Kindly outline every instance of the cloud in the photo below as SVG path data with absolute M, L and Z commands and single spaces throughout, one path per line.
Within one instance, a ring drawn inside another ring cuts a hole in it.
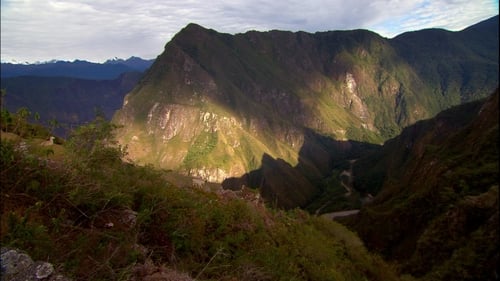
M 1 0 L 1 47 L 2 61 L 12 60 L 33 62 L 54 59 L 72 60 L 77 58 L 95 61 L 102 61 L 114 57 L 128 57 L 134 55 L 152 59 L 160 54 L 164 46 L 178 31 L 191 22 L 222 32 L 239 33 L 251 30 L 264 31 L 274 29 L 309 32 L 363 28 L 372 30 L 384 36 L 391 37 L 407 30 L 415 30 L 430 27 L 437 27 L 458 30 L 485 19 L 498 13 L 498 0 L 366 0 L 354 1 L 332 0 L 290 0 L 286 1 L 242 0 L 215 0 L 211 1 L 195 0 L 174 1 L 170 0 L 89 0 L 85 1 L 71 0 Z
M 412 31 L 427 28 L 442 28 L 455 31 L 461 30 L 471 25 L 490 17 L 498 14 L 498 1 L 486 0 L 441 0 L 439 1 L 425 0 L 419 1 L 407 1 L 412 3 L 412 7 L 405 13 L 394 14 L 392 18 L 386 19 L 373 26 L 373 30 L 390 37 L 394 36 L 404 31 Z

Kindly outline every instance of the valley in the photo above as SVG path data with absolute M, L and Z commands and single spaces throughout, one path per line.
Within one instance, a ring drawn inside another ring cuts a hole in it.
M 177 32 L 154 62 L 134 58 L 95 65 L 79 61 L 36 66 L 2 65 L 2 144 L 0 148 L 2 196 L 2 246 L 24 248 L 37 260 L 51 259 L 72 276 L 92 280 L 145 280 L 157 273 L 184 276 L 188 280 L 394 280 L 412 281 L 457 280 L 496 280 L 498 276 L 498 131 L 499 19 L 498 15 L 457 32 L 433 28 L 408 32 L 389 39 L 367 30 L 329 31 L 312 33 L 274 30 L 227 34 L 192 23 Z M 56 128 L 55 120 L 68 126 Z
M 266 200 L 285 208 L 311 208 L 326 190 L 325 181 L 332 176 L 332 171 L 348 164 L 347 160 L 377 149 L 387 140 L 398 135 L 403 128 L 421 120 L 430 118 L 450 107 L 487 97 L 498 87 L 498 18 L 493 18 L 458 32 L 439 30 L 422 30 L 387 39 L 365 30 L 321 32 L 315 33 L 276 31 L 229 35 L 191 24 L 182 29 L 167 45 L 138 85 L 125 97 L 123 107 L 113 116 L 113 122 L 123 126 L 118 135 L 120 143 L 128 146 L 130 157 L 138 163 L 175 170 L 184 174 L 223 184 L 225 188 L 236 189 L 242 185 L 258 188 Z M 379 190 L 367 192 L 374 196 Z M 435 39 L 428 42 L 427 35 Z
M 151 65 L 152 61 L 143 60 L 139 58 L 133 57 L 126 60 L 110 60 L 102 64 L 92 63 L 83 61 L 67 62 L 58 61 L 32 65 L 1 63 L 1 81 L 0 85 L 5 94 L 2 98 L 2 107 L 12 112 L 16 112 L 23 108 L 31 112 L 30 120 L 53 128 L 52 134 L 66 138 L 71 130 L 94 119 L 97 114 L 102 114 L 110 119 L 116 110 L 122 105 L 124 96 L 137 84 L 146 69 Z
M 193 24 L 180 31 L 167 45 L 144 78 L 142 84 L 127 95 L 124 105 L 112 120 L 125 126 L 117 135 L 121 143 L 129 145 L 131 156 L 140 163 L 147 163 L 220 183 L 225 189 L 238 190 L 243 186 L 257 189 L 269 206 L 287 209 L 302 208 L 313 214 L 330 216 L 356 230 L 368 248 L 401 265 L 398 270 L 420 277 L 439 280 L 439 273 L 460 280 L 459 268 L 471 262 L 459 251 L 471 251 L 482 257 L 476 246 L 499 234 L 494 229 L 497 203 L 490 200 L 497 187 L 498 150 L 490 145 L 497 140 L 498 114 L 485 117 L 483 131 L 476 131 L 473 125 L 480 103 L 493 104 L 498 86 L 498 16 L 458 32 L 435 29 L 409 32 L 388 40 L 365 30 L 314 33 L 275 31 L 228 35 Z M 478 136 L 472 147 L 484 147 L 488 156 L 477 154 L 446 151 L 464 140 L 467 134 Z M 462 236 L 440 246 L 434 244 L 455 233 L 442 230 L 450 216 L 456 218 L 454 231 L 461 229 Z M 473 265 L 469 274 L 483 276 L 487 279 L 494 275 L 491 263 Z M 494 261 L 498 259 L 493 250 L 499 243 L 489 243 L 485 254 Z M 427 253 L 433 252 L 433 247 L 441 254 L 431 259 Z M 480 218 L 471 215 L 476 208 L 482 209 Z M 482 164 L 464 167 L 459 163 L 477 163 Z M 466 203 L 470 200 L 487 200 L 482 203 Z M 463 131 L 464 138 L 451 137 Z M 432 160 L 438 150 L 442 158 Z M 475 237 L 467 244 L 465 237 Z M 446 204 L 458 204 L 454 209 Z

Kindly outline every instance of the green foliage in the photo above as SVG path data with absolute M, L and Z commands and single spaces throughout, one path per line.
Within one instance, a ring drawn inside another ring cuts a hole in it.
M 427 280 L 441 280 L 445 279 L 462 280 L 488 280 L 495 269 L 495 252 L 498 248 L 497 240 L 498 234 L 498 186 L 493 186 L 485 193 L 475 196 L 468 196 L 460 200 L 444 214 L 433 220 L 419 239 L 415 252 L 410 262 L 407 270 L 417 276 L 425 274 Z M 432 253 L 427 249 L 433 249 Z
M 7 214 L 7 233 L 3 239 L 2 246 L 5 245 L 22 249 L 33 249 L 33 257 L 47 259 L 48 254 L 53 246 L 54 246 L 48 233 L 47 228 L 43 223 L 28 220 L 31 211 L 29 208 L 24 216 L 11 212 Z M 35 207 L 39 207 L 39 205 L 35 205 Z
M 30 120 L 32 113 L 27 107 L 21 107 L 17 109 L 16 113 L 11 113 L 8 109 L 4 108 L 3 103 L 6 95 L 6 91 L 2 89 L 1 92 L 1 101 L 0 105 L 1 109 L 0 116 L 0 129 L 4 132 L 10 132 L 25 138 L 46 138 L 50 135 L 48 130 L 37 122 L 41 119 L 39 112 L 35 112 L 33 118 L 36 123 L 31 123 Z
M 356 235 L 336 223 L 312 216 L 302 211 L 277 211 L 239 199 L 229 199 L 220 194 L 173 186 L 165 180 L 165 171 L 114 161 L 91 161 L 98 151 L 111 149 L 108 129 L 108 125 L 97 123 L 78 131 L 74 139 L 69 141 L 67 155 L 69 161 L 46 165 L 28 152 L 17 151 L 15 142 L 2 140 L 0 157 L 2 168 L 1 186 L 2 210 L 1 244 L 22 248 L 37 259 L 49 260 L 76 280 L 128 280 L 138 274 L 134 267 L 145 263 L 174 267 L 200 280 L 396 280 L 394 273 L 385 263 L 365 250 Z M 136 223 L 128 223 L 123 220 L 133 211 Z M 82 163 L 86 163 L 91 169 L 82 169 Z
M 8 110 L 4 108 L 5 99 L 6 91 L 5 89 L 0 89 L 0 128 L 2 131 L 6 131 L 9 123 L 10 124 L 12 123 L 12 119 Z
M 331 176 L 323 180 L 319 187 L 321 191 L 313 201 L 305 208 L 311 213 L 316 213 L 318 210 L 320 214 L 345 210 L 357 209 L 361 207 L 359 195 L 353 188 L 350 196 L 346 196 L 346 188 L 342 185 L 341 181 L 346 179 L 342 179 L 340 170 L 334 170 Z
M 194 142 L 190 147 L 188 152 L 183 161 L 183 165 L 188 168 L 196 167 L 202 163 L 203 163 L 204 158 L 208 156 L 212 152 L 216 146 L 218 142 L 218 132 L 203 132 L 198 135 Z
M 27 119 L 31 116 L 31 112 L 25 107 L 21 107 L 23 108 L 18 109 L 13 119 L 13 132 L 22 136 L 25 136 L 27 132 L 27 128 L 28 124 Z
M 399 263 L 401 272 L 431 280 L 471 280 L 475 278 L 486 280 L 493 278 L 494 272 L 492 264 L 498 262 L 498 255 L 491 254 L 498 248 L 498 240 L 490 238 L 498 235 L 498 173 L 499 169 L 498 130 L 498 91 L 482 102 L 466 104 L 443 112 L 433 119 L 420 122 L 404 130 L 400 136 L 387 143 L 381 151 L 356 162 L 355 169 L 356 180 L 362 179 L 364 184 L 381 179 L 382 189 L 373 203 L 362 210 L 355 221 L 347 218 L 345 222 L 357 231 L 370 249 L 376 250 Z
M 114 138 L 114 130 L 118 128 L 117 126 L 107 121 L 102 113 L 97 112 L 96 117 L 93 121 L 85 125 L 79 127 L 72 131 L 66 144 L 67 147 L 74 155 L 75 164 L 80 166 L 83 168 L 88 168 L 92 169 L 96 168 L 104 162 L 109 163 L 120 163 L 122 157 L 126 156 L 126 149 L 118 144 Z

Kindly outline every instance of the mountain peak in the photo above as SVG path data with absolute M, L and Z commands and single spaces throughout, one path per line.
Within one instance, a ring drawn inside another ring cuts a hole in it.
M 197 39 L 196 36 L 210 31 L 215 32 L 214 30 L 206 28 L 196 23 L 189 23 L 177 33 L 174 37 L 174 39 L 179 36 L 184 36 L 182 37 L 189 36 L 193 38 L 191 39 Z
M 129 156 L 141 163 L 151 163 L 163 168 L 176 170 L 211 181 L 223 182 L 226 178 L 239 177 L 259 169 L 263 154 L 289 163 L 288 170 L 294 170 L 296 165 L 309 172 L 314 171 L 331 171 L 330 165 L 338 160 L 332 153 L 343 149 L 343 144 L 348 141 L 378 144 L 398 134 L 402 128 L 423 119 L 430 118 L 445 108 L 489 94 L 497 86 L 498 64 L 496 57 L 499 49 L 484 49 L 481 60 L 477 60 L 476 49 L 495 38 L 469 38 L 450 32 L 444 39 L 451 44 L 426 44 L 426 40 L 411 41 L 407 36 L 388 40 L 368 30 L 334 31 L 319 33 L 292 32 L 286 31 L 250 32 L 235 35 L 225 34 L 191 23 L 175 35 L 136 88 L 125 99 L 123 108 L 115 115 L 115 122 L 124 125 L 119 137 L 121 142 L 129 146 Z M 308 201 L 314 193 L 312 189 L 293 201 L 285 192 L 270 187 L 266 191 L 267 200 L 276 195 L 280 202 L 291 202 L 288 207 Z M 444 56 L 448 46 L 462 46 L 453 49 L 453 57 L 461 57 L 460 62 Z M 462 73 L 462 65 L 474 62 L 475 68 Z M 425 56 L 419 57 L 418 50 L 426 50 Z M 279 168 L 286 174 L 282 165 L 270 165 Z M 314 137 L 306 137 L 309 131 L 314 133 Z
M 464 31 L 466 30 L 485 29 L 494 29 L 498 30 L 499 22 L 499 15 L 497 15 L 490 18 L 473 25 L 468 27 L 464 29 Z
M 124 64 L 136 62 L 145 61 L 150 61 L 150 60 L 139 58 L 141 57 L 133 56 L 132 56 L 127 59 L 124 59 L 116 57 L 112 59 L 109 59 L 104 62 L 104 64 L 116 64 L 120 63 Z
M 117 58 L 101 63 L 97 63 L 76 59 L 72 62 L 59 60 L 54 60 L 42 63 L 28 64 L 21 64 L 1 63 L 1 77 L 12 77 L 25 76 L 56 77 L 54 76 L 65 77 L 70 77 L 86 79 L 95 79 L 99 80 L 114 79 L 126 72 L 145 71 L 152 64 L 154 60 L 144 60 L 138 57 L 131 57 L 126 60 Z
M 188 23 L 184 29 L 190 30 L 193 29 L 191 30 L 196 30 L 200 29 L 203 30 L 207 30 L 206 28 L 196 23 Z

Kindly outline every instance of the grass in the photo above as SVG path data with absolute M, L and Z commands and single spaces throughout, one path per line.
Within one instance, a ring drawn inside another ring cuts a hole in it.
M 36 146 L 24 153 L 16 149 L 22 139 L 2 133 L 0 160 L 3 168 L 1 174 L 2 225 L 0 234 L 2 246 L 12 246 L 26 251 L 36 260 L 48 260 L 74 280 L 128 280 L 138 274 L 136 268 L 149 264 L 171 268 L 202 280 L 398 280 L 391 268 L 379 258 L 367 252 L 355 234 L 336 223 L 312 216 L 300 210 L 284 211 L 269 209 L 264 205 L 187 187 L 178 187 L 166 181 L 170 172 L 111 160 L 121 154 L 111 153 L 97 142 L 94 154 L 73 154 L 71 146 L 63 145 L 50 165 L 36 154 Z M 106 153 L 108 161 L 86 161 L 86 157 L 99 157 L 100 153 Z M 134 214 L 134 223 L 123 220 L 130 213 Z
M 188 167 L 193 167 L 198 166 L 201 160 L 206 157 L 213 151 L 217 144 L 218 140 L 218 133 L 216 132 L 208 133 L 210 132 L 203 132 L 198 135 L 193 144 L 190 146 L 187 154 L 183 161 L 183 164 Z

